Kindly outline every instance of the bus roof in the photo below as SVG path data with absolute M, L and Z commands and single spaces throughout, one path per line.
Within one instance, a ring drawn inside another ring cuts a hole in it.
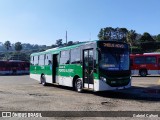
M 9 60 L 9 62 L 25 62 L 27 61 L 17 60 Z
M 0 62 L 25 62 L 27 61 L 17 60 L 0 60 Z
M 149 53 L 137 54 L 130 54 L 130 56 L 154 56 L 152 55 L 160 56 L 160 52 L 152 52 L 154 53 Z
M 84 42 L 74 45 L 63 47 L 58 47 L 50 49 L 48 49 L 44 51 L 40 52 L 32 53 L 31 56 L 37 55 L 41 55 L 49 53 L 56 54 L 60 52 L 61 51 L 70 49 L 75 48 L 79 46 L 90 44 L 95 43 L 98 41 L 105 41 L 103 40 L 95 40 L 91 41 L 88 41 Z M 116 41 L 109 41 L 107 42 L 113 42 L 122 43 L 124 42 Z
M 58 47 L 50 49 L 48 49 L 42 52 L 32 53 L 31 56 L 44 54 L 49 53 L 54 53 L 52 54 L 56 53 L 54 54 L 61 52 L 59 51 L 70 49 L 75 48 L 79 46 L 83 45 L 87 44 L 85 45 L 95 43 L 99 40 L 95 40 L 93 41 L 85 42 L 74 45 L 63 47 Z
M 144 55 L 156 54 L 160 54 L 160 52 L 154 52 L 150 53 L 144 53 Z

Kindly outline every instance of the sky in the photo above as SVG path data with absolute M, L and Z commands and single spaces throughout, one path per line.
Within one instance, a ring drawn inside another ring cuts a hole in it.
M 74 41 L 72 42 L 81 41 L 97 40 L 98 38 L 97 36 L 101 28 L 110 27 L 116 28 L 117 27 L 124 27 L 129 30 L 133 29 L 138 33 L 142 34 L 145 32 L 151 33 L 149 34 L 154 35 L 160 34 L 160 0 L 0 0 L 0 42 L 4 43 L 4 42 L 8 40 L 12 43 L 18 42 L 42 45 L 50 45 L 55 44 L 57 39 L 63 39 L 63 44 L 66 40 L 66 32 L 67 30 L 68 41 Z

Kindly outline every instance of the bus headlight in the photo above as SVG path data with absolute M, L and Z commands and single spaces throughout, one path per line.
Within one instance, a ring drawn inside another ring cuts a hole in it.
M 100 77 L 100 80 L 104 81 L 105 82 L 106 82 L 106 78 L 102 77 Z

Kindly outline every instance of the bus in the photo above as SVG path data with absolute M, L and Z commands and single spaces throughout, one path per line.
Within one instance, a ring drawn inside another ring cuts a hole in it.
M 130 57 L 130 63 L 131 67 L 132 75 L 137 75 L 137 74 L 143 77 L 144 77 L 148 75 L 160 75 L 160 53 L 144 53 L 142 54 L 131 54 Z
M 30 64 L 29 62 L 17 60 L 9 60 L 5 61 L 1 60 L 0 63 L 0 75 L 8 75 L 15 74 L 13 75 L 20 74 L 29 74 L 29 70 Z
M 78 92 L 82 92 L 82 90 L 100 91 L 111 90 L 122 89 L 131 87 L 131 73 L 129 61 L 129 45 L 122 42 L 99 40 L 99 41 L 86 42 L 79 44 L 61 48 L 55 48 L 51 49 L 41 52 L 36 53 L 32 53 L 30 57 L 31 61 L 30 70 L 30 77 L 34 79 L 39 81 L 44 87 L 48 83 L 59 85 L 72 87 Z

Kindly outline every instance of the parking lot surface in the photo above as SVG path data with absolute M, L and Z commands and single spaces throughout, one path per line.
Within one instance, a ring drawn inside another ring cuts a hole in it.
M 128 89 L 122 90 L 113 91 L 95 92 L 86 91 L 82 93 L 78 93 L 72 90 L 72 88 L 53 85 L 50 85 L 45 87 L 38 83 L 38 81 L 32 79 L 27 75 L 21 76 L 0 76 L 0 111 L 147 111 L 160 111 L 160 77 L 158 76 L 141 77 L 135 76 L 132 79 L 132 87 Z

